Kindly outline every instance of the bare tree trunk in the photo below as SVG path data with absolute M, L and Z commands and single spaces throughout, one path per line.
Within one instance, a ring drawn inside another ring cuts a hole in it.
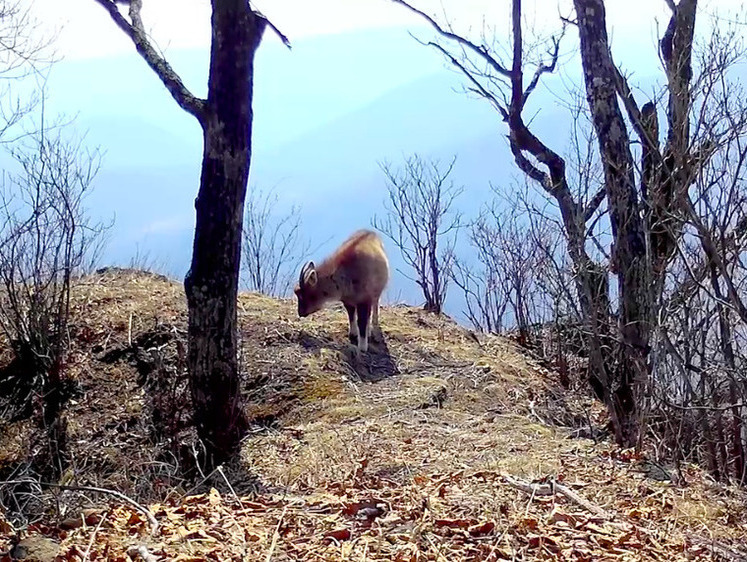
M 730 382 L 729 396 L 731 401 L 734 405 L 732 409 L 732 448 L 735 465 L 734 473 L 737 484 L 744 485 L 746 476 L 747 462 L 743 438 L 742 439 L 743 425 L 741 407 L 737 405 L 739 398 L 736 381 L 732 378 Z M 733 372 L 730 376 L 734 377 Z
M 252 12 L 246 0 L 213 0 L 212 27 L 213 31 L 209 80 L 209 93 L 203 119 L 204 147 L 200 187 L 196 203 L 196 226 L 192 262 L 185 283 L 189 312 L 188 339 L 188 364 L 196 427 L 206 447 L 208 465 L 220 464 L 234 452 L 246 427 L 245 415 L 241 408 L 238 366 L 237 299 L 240 262 L 242 215 L 248 179 L 251 151 L 253 61 L 266 21 Z
M 603 0 L 575 0 L 588 103 L 590 107 L 604 165 L 605 181 L 614 240 L 613 257 L 617 273 L 621 305 L 619 324 L 621 340 L 618 352 L 616 383 L 612 396 L 618 442 L 627 446 L 636 445 L 639 435 L 639 406 L 649 375 L 648 350 L 651 325 L 649 314 L 651 307 L 650 285 L 647 267 L 645 233 L 640 215 L 629 136 L 617 99 L 616 70 L 611 59 L 606 28 L 605 8 Z
M 429 248 L 428 255 L 429 257 L 431 280 L 434 291 L 433 299 L 431 303 L 426 303 L 426 310 L 433 313 L 438 314 L 442 314 L 442 304 L 443 300 L 441 297 L 441 282 L 439 268 L 440 270 L 436 249 L 433 245 Z
M 107 11 L 114 22 L 132 41 L 138 52 L 162 82 L 179 106 L 197 119 L 203 130 L 204 143 L 200 186 L 196 203 L 196 226 L 191 267 L 184 281 L 188 305 L 188 365 L 196 428 L 205 446 L 208 466 L 223 462 L 236 450 L 246 424 L 240 398 L 238 365 L 237 298 L 241 251 L 242 218 L 250 166 L 251 146 L 254 57 L 268 21 L 253 10 L 247 0 L 212 0 L 212 38 L 207 100 L 199 98 L 191 93 L 178 75 L 151 42 L 141 17 L 142 0 L 127 0 L 129 19 L 119 10 L 119 0 L 94 0 Z M 287 46 L 287 39 L 273 27 Z
M 716 445 L 718 453 L 718 460 L 722 481 L 727 483 L 730 481 L 729 460 L 728 445 L 724 427 L 723 414 L 718 403 L 718 391 L 716 385 L 712 384 L 709 394 L 711 401 L 711 405 L 714 410 L 715 421 Z
M 704 411 L 700 411 L 697 415 L 700 425 L 702 433 L 705 439 L 706 450 L 705 455 L 705 463 L 708 468 L 709 473 L 713 476 L 716 481 L 720 481 L 721 477 L 719 469 L 719 465 L 717 457 L 715 441 L 711 431 L 710 424 L 707 413 Z
M 711 275 L 710 279 L 716 302 L 718 314 L 720 343 L 725 362 L 729 375 L 732 379 L 729 384 L 729 399 L 733 405 L 732 409 L 731 446 L 731 454 L 734 464 L 734 476 L 738 483 L 743 482 L 745 467 L 745 453 L 742 441 L 742 424 L 740 408 L 737 404 L 739 399 L 736 384 L 733 378 L 736 366 L 734 350 L 732 343 L 732 331 L 724 304 L 725 300 L 718 278 L 718 271 L 715 263 L 710 263 Z

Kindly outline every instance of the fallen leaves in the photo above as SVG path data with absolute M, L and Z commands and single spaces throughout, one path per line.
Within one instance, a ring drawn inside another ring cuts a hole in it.
M 240 498 L 214 490 L 148 507 L 159 523 L 159 535 L 151 537 L 146 517 L 129 506 L 113 505 L 102 520 L 79 513 L 61 526 L 32 526 L 27 533 L 48 536 L 61 544 L 59 560 L 133 562 L 142 547 L 157 560 L 286 561 L 302 560 L 388 562 L 538 560 L 582 561 L 631 560 L 701 560 L 734 548 L 747 532 L 744 495 L 715 490 L 696 467 L 680 466 L 687 490 L 653 482 L 639 469 L 645 460 L 636 450 L 621 451 L 604 442 L 570 438 L 565 428 L 538 424 L 536 418 L 554 419 L 554 408 L 562 408 L 561 420 L 583 415 L 593 426 L 604 425 L 603 407 L 575 394 L 557 395 L 552 376 L 499 337 L 486 337 L 477 342 L 466 337 L 463 330 L 415 310 L 395 307 L 385 310 L 390 365 L 375 353 L 371 373 L 399 374 L 368 383 L 355 376 L 344 353 L 326 343 L 345 339 L 347 327 L 343 311 L 329 311 L 298 325 L 291 303 L 253 295 L 242 295 L 242 355 L 259 368 L 248 371 L 248 407 L 252 418 L 272 420 L 274 429 L 249 437 L 240 459 L 270 492 Z M 110 331 L 123 349 L 127 344 L 127 320 L 136 309 L 142 319 L 135 332 L 144 330 L 145 309 L 183 327 L 185 321 L 182 289 L 129 278 L 115 287 L 96 281 L 91 328 L 95 331 L 82 339 L 106 347 Z M 86 369 L 86 385 L 96 389 L 95 409 L 81 403 L 75 412 L 78 427 L 116 426 L 138 406 L 145 430 L 149 419 L 133 367 L 121 361 L 115 365 Z M 104 448 L 83 428 L 71 443 L 86 443 L 72 453 L 104 466 L 124 468 L 106 483 L 125 492 L 129 475 L 145 480 L 137 467 L 146 466 L 154 451 L 145 446 L 146 433 L 134 433 L 116 450 Z M 154 497 L 167 498 L 168 481 L 153 480 Z M 440 408 L 421 406 L 448 388 L 448 400 L 431 401 Z M 516 489 L 505 477 L 527 486 Z M 8 550 L 0 535 L 0 552 Z
M 325 534 L 325 538 L 329 539 L 333 539 L 337 541 L 349 540 L 352 535 L 351 531 L 348 529 L 337 529 L 339 530 L 332 531 Z
M 147 519 L 129 506 L 116 506 L 106 512 L 89 510 L 55 528 L 38 529 L 61 540 L 59 560 L 70 562 L 109 560 L 120 562 L 143 559 L 141 555 L 130 556 L 126 553 L 147 552 L 152 559 L 188 562 L 200 560 L 333 560 L 406 561 L 439 560 L 460 561 L 541 560 L 578 561 L 607 560 L 685 560 L 709 558 L 715 547 L 666 533 L 649 524 L 647 499 L 658 507 L 669 504 L 663 494 L 652 489 L 642 494 L 642 502 L 631 504 L 615 520 L 599 517 L 562 495 L 526 498 L 526 493 L 509 485 L 501 474 L 485 471 L 470 473 L 460 471 L 452 473 L 418 474 L 408 485 L 395 487 L 383 482 L 377 490 L 364 489 L 362 481 L 341 488 L 336 482 L 307 495 L 255 496 L 251 498 L 223 497 L 217 490 L 149 507 L 159 522 L 160 535 L 151 538 Z M 496 503 L 495 510 L 469 510 L 465 494 L 478 495 L 482 491 L 515 496 L 517 501 Z M 452 491 L 448 494 L 439 493 L 446 485 Z

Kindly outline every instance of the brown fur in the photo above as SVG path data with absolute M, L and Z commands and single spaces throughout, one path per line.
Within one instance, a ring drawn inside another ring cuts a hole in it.
M 378 316 L 379 300 L 389 280 L 389 265 L 381 239 L 376 233 L 368 230 L 360 230 L 351 235 L 336 251 L 316 267 L 311 261 L 303 268 L 295 292 L 298 299 L 298 315 L 304 317 L 317 311 L 330 301 L 342 301 L 349 315 L 351 341 L 357 339 L 359 351 L 366 351 L 372 322 L 378 329 Z

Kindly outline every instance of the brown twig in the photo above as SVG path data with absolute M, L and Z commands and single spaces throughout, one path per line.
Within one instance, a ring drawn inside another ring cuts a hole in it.
M 266 558 L 266 562 L 270 562 L 271 560 L 279 538 L 280 529 L 287 510 L 287 505 L 283 510 L 276 527 L 274 531 L 272 541 Z

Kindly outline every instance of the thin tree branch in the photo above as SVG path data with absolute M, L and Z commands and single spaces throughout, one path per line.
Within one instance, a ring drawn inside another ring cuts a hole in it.
M 137 51 L 159 78 L 180 107 L 202 122 L 206 109 L 206 101 L 193 95 L 184 84 L 180 77 L 171 66 L 156 50 L 150 42 L 145 31 L 140 14 L 143 0 L 129 0 L 129 8 L 130 22 L 123 16 L 114 0 L 94 0 L 106 10 L 114 22 L 132 41 Z
M 559 53 L 559 45 L 565 33 L 565 26 L 564 26 L 560 37 L 556 39 L 555 37 L 552 38 L 553 48 L 550 54 L 551 56 L 551 60 L 549 64 L 539 64 L 529 84 L 523 93 L 522 102 L 522 109 L 525 104 L 529 96 L 536 87 L 542 75 L 546 73 L 550 73 L 554 72 L 558 61 Z
M 283 44 L 290 50 L 292 47 L 291 43 L 288 37 L 283 33 L 265 16 L 259 11 L 253 8 L 252 9 L 257 17 L 265 21 L 266 25 L 278 36 Z
M 594 214 L 606 197 L 606 187 L 601 187 L 589 201 L 586 206 L 584 210 L 584 222 L 588 222 Z
M 620 71 L 617 66 L 613 64 L 613 68 L 616 82 L 616 88 L 619 96 L 622 100 L 630 121 L 639 138 L 642 143 L 646 143 L 652 150 L 656 139 L 650 139 L 642 123 L 641 112 L 633 96 L 626 79 Z
M 490 104 L 500 113 L 505 122 L 508 118 L 508 113 L 506 109 L 491 92 L 488 91 L 474 76 L 470 71 L 440 44 L 434 42 L 422 43 L 424 44 L 433 47 L 443 54 L 452 64 L 460 70 L 463 74 L 475 87 L 470 89 L 472 91 L 487 99 Z
M 436 21 L 432 17 L 403 0 L 390 0 L 395 3 L 401 5 L 422 18 L 432 26 L 438 33 L 444 37 L 454 41 L 472 51 L 486 61 L 486 63 L 498 73 L 506 77 L 510 77 L 511 72 L 506 68 L 496 59 L 489 54 L 488 49 L 484 46 L 478 45 L 467 39 L 444 28 Z
M 569 488 L 553 480 L 548 483 L 530 483 L 524 482 L 507 475 L 503 475 L 503 480 L 509 485 L 515 488 L 535 496 L 548 496 L 558 493 L 564 496 L 576 504 L 582 507 L 591 513 L 603 519 L 611 520 L 614 516 L 598 506 L 593 504 Z

